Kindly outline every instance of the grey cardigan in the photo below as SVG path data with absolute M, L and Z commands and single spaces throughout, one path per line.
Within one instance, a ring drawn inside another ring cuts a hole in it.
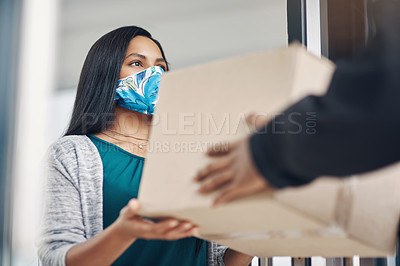
M 58 265 L 64 266 L 67 252 L 73 246 L 91 238 L 103 230 L 103 215 L 102 211 L 103 197 L 102 191 L 103 179 L 103 172 L 102 161 L 96 147 L 88 137 L 83 135 L 61 137 L 50 147 L 48 153 L 49 159 L 46 173 L 44 211 L 41 224 L 41 233 L 38 239 L 38 254 L 41 265 L 52 266 Z M 211 242 L 207 242 L 207 255 L 208 265 L 224 265 L 223 258 L 226 248 Z

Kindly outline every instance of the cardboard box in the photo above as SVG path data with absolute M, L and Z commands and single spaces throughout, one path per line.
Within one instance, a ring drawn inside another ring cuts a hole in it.
M 309 94 L 321 95 L 325 93 L 335 67 L 329 60 L 316 58 L 296 43 L 286 48 L 229 59 L 171 72 L 165 74 L 161 83 L 159 101 L 154 120 L 149 149 L 139 193 L 139 199 L 143 205 L 141 214 L 152 217 L 163 217 L 172 216 L 193 221 L 200 226 L 202 237 L 243 252 L 261 257 L 282 256 L 302 257 L 317 256 L 350 256 L 357 255 L 369 257 L 387 256 L 394 253 L 397 236 L 397 226 L 400 214 L 400 164 L 358 177 L 346 179 L 323 178 L 307 186 L 257 194 L 214 209 L 209 207 L 215 195 L 202 196 L 196 193 L 198 186 L 192 180 L 198 170 L 209 161 L 203 154 L 209 146 L 219 142 L 237 139 L 251 133 L 244 123 L 244 114 L 250 111 L 261 113 L 272 118 L 291 103 Z

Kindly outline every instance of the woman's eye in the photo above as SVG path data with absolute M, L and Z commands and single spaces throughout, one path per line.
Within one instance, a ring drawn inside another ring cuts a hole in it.
M 159 67 L 161 67 L 165 72 L 166 70 L 166 66 L 163 65 L 159 65 Z
M 140 65 L 141 67 L 141 63 L 139 61 L 135 61 L 135 62 L 130 63 L 130 65 L 139 67 Z

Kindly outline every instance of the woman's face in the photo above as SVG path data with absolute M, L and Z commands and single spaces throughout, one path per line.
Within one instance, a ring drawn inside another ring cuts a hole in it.
M 152 66 L 158 66 L 166 70 L 168 66 L 162 56 L 161 52 L 158 46 L 150 39 L 146 37 L 142 36 L 137 36 L 131 40 L 127 49 L 126 55 L 124 60 L 122 66 L 119 79 L 125 78 L 130 75 L 138 73 Z

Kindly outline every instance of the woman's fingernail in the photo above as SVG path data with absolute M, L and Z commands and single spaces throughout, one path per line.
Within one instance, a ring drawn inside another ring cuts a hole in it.
M 191 224 L 184 224 L 183 229 L 186 230 L 190 229 L 192 226 Z
M 172 221 L 169 223 L 169 227 L 176 227 L 179 223 L 179 222 L 175 220 L 176 221 Z
M 129 203 L 130 206 L 134 208 L 135 208 L 137 204 L 136 201 L 137 200 L 130 200 Z

